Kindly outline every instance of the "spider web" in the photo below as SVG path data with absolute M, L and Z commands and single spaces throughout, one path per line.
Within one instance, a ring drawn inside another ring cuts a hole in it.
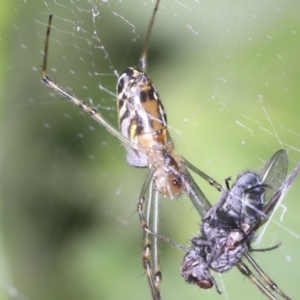
M 104 1 L 24 1 L 7 1 L 0 12 L 3 25 L 0 31 L 0 40 L 2 45 L 1 66 L 1 121 L 1 254 L 0 291 L 1 299 L 120 299 L 124 294 L 131 299 L 150 299 L 150 294 L 141 264 L 142 233 L 135 207 L 138 195 L 147 171 L 133 168 L 127 165 L 124 150 L 120 143 L 76 108 L 40 83 L 40 77 L 44 38 L 49 14 L 54 14 L 50 43 L 48 70 L 49 76 L 64 87 L 69 87 L 77 97 L 96 106 L 114 126 L 118 127 L 115 94 L 116 77 L 128 66 L 137 66 L 154 3 L 150 0 Z M 249 168 L 258 169 L 281 147 L 289 153 L 290 172 L 300 159 L 299 83 L 300 55 L 298 50 L 300 25 L 299 14 L 300 4 L 296 1 L 179 1 L 161 0 L 150 43 L 148 62 L 148 74 L 155 82 L 167 112 L 170 129 L 178 153 L 220 182 Z M 290 297 L 295 298 L 300 295 L 298 280 L 299 270 L 300 227 L 298 220 L 300 184 L 297 180 L 273 216 L 255 248 L 266 248 L 283 241 L 283 247 L 270 252 L 255 254 L 256 259 L 262 267 Z M 186 284 L 180 274 L 179 268 L 184 253 L 162 242 L 161 247 L 163 274 L 162 294 L 165 299 L 221 298 L 214 289 L 207 291 Z M 176 201 L 161 200 L 161 232 L 183 244 L 188 244 L 191 237 L 198 233 L 200 218 L 184 195 Z M 254 298 L 263 298 L 260 292 L 235 270 L 216 277 L 225 299 L 240 299 L 241 292 Z M 201 180 L 196 179 L 212 204 L 218 200 L 218 193 Z

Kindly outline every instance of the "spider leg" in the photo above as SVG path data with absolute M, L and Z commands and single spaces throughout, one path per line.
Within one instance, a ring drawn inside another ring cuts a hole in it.
M 188 168 L 197 174 L 202 178 L 208 182 L 208 183 L 214 187 L 219 191 L 223 191 L 223 187 L 218 182 L 202 171 L 196 167 L 184 158 L 184 162 L 187 168 Z
M 241 261 L 239 261 L 236 266 L 242 274 L 248 277 L 254 285 L 256 285 L 262 292 L 264 294 L 271 300 L 277 300 L 277 298 L 261 283 L 254 275 L 247 265 Z
M 186 170 L 186 181 L 185 183 L 187 187 L 186 189 L 189 197 L 194 206 L 202 218 L 205 216 L 206 212 L 210 209 L 211 205 L 206 197 L 193 178 L 188 170 Z M 188 164 L 187 167 L 189 167 Z
M 146 73 L 147 63 L 147 57 L 149 44 L 151 32 L 153 27 L 155 18 L 159 5 L 160 0 L 157 0 L 153 11 L 152 16 L 149 23 L 145 41 L 144 48 L 142 54 L 140 58 L 140 65 L 143 72 Z
M 161 275 L 159 258 L 158 245 L 158 240 L 157 236 L 149 234 L 149 231 L 157 233 L 158 221 L 158 192 L 154 190 L 153 176 L 155 169 L 151 168 L 149 171 L 142 188 L 137 206 L 137 210 L 139 214 L 144 236 L 143 241 L 143 249 L 142 260 L 150 288 L 153 300 L 160 300 L 161 298 L 159 287 L 162 280 L 162 275 Z M 153 221 L 152 226 L 152 231 L 149 227 L 150 221 Z M 147 194 L 149 196 L 146 198 Z
M 291 298 L 289 297 L 280 290 L 277 284 L 273 281 L 271 279 L 258 265 L 252 257 L 247 251 L 244 256 L 246 256 L 245 257 L 257 272 L 263 279 L 268 285 L 271 289 L 283 297 L 284 299 L 291 300 Z
M 82 109 L 86 113 L 99 124 L 105 127 L 108 131 L 110 133 L 123 143 L 128 146 L 132 148 L 142 152 L 147 153 L 149 150 L 144 147 L 129 140 L 125 137 L 108 122 L 104 118 L 98 110 L 94 107 L 88 105 L 67 90 L 63 87 L 57 84 L 48 76 L 47 71 L 48 52 L 49 44 L 49 39 L 51 30 L 52 16 L 51 14 L 49 17 L 46 35 L 45 43 L 43 60 L 41 78 L 42 76 L 42 82 L 48 87 L 64 97 L 75 105 Z
M 155 182 L 151 181 L 148 199 L 150 200 L 151 198 L 151 205 L 150 218 L 147 224 L 151 224 L 151 227 L 154 233 L 158 233 L 159 221 L 159 195 L 160 195 L 158 191 L 154 191 L 154 183 Z M 162 277 L 160 259 L 159 255 L 158 242 L 158 237 L 154 235 L 152 235 L 152 269 L 154 280 L 154 281 L 156 288 L 160 288 L 159 287 L 162 281 Z

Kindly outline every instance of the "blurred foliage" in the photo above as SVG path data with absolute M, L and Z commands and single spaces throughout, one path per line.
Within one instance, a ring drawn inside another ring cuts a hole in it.
M 48 15 L 54 13 L 49 56 L 49 75 L 63 86 L 72 88 L 72 92 L 87 102 L 90 98 L 116 127 L 117 123 L 114 95 L 116 79 L 114 71 L 120 72 L 128 66 L 137 65 L 153 5 L 152 1 L 41 1 L 7 1 L 1 7 L 0 49 L 1 119 L 0 133 L 1 143 L 1 246 L 0 299 L 89 299 L 138 299 L 151 299 L 141 264 L 142 233 L 135 207 L 140 188 L 147 171 L 130 168 L 125 161 L 124 149 L 117 140 L 71 105 L 40 83 L 41 62 Z M 289 152 L 291 169 L 300 159 L 300 100 L 299 8 L 298 1 L 209 1 L 199 4 L 187 0 L 183 6 L 176 1 L 162 1 L 151 39 L 149 54 L 149 72 L 160 92 L 167 112 L 172 135 L 179 153 L 221 182 L 230 175 L 234 176 L 246 168 L 259 168 L 277 149 L 284 148 Z M 299 270 L 300 225 L 298 220 L 300 184 L 298 179 L 283 203 L 288 209 L 281 222 L 281 208 L 276 212 L 260 247 L 267 247 L 282 241 L 284 246 L 275 251 L 255 255 L 264 268 L 288 295 L 295 299 L 300 293 L 298 282 Z M 215 290 L 205 291 L 184 283 L 179 270 L 184 253 L 162 242 L 161 247 L 164 280 L 162 285 L 163 297 L 167 299 L 221 299 Z M 171 202 L 167 198 L 161 201 L 161 232 L 184 244 L 198 231 L 199 217 L 186 197 Z M 249 299 L 262 298 L 261 294 L 236 270 L 215 277 L 226 299 L 239 299 L 242 291 Z M 214 204 L 219 194 L 200 179 L 199 183 Z M 107 93 L 100 85 L 113 93 Z

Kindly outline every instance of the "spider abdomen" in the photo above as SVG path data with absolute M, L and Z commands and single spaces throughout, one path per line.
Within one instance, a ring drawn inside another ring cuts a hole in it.
M 168 151 L 172 151 L 174 147 L 167 129 L 167 119 L 166 114 L 158 93 L 150 78 L 143 72 L 135 68 L 130 67 L 123 71 L 119 78 L 117 86 L 118 109 L 119 115 L 119 122 L 121 133 L 130 140 L 148 149 L 159 149 L 168 147 Z M 148 155 L 143 151 L 139 151 L 132 149 L 127 149 L 127 160 L 131 165 L 139 167 L 149 167 Z

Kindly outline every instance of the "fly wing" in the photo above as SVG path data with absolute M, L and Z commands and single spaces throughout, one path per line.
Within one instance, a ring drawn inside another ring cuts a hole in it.
M 267 207 L 269 202 L 273 197 L 278 190 L 281 189 L 282 184 L 286 177 L 288 168 L 288 156 L 285 150 L 281 149 L 274 154 L 267 163 L 263 166 L 259 172 L 259 175 L 263 183 L 266 187 L 265 196 L 265 203 L 263 211 L 265 213 L 265 207 Z M 271 211 L 268 209 L 268 213 Z
M 273 195 L 272 199 L 268 202 L 264 208 L 264 213 L 267 215 L 271 213 L 269 212 L 272 212 L 276 205 L 286 194 L 291 185 L 299 173 L 300 171 L 300 163 L 297 164 L 297 165 L 291 173 L 282 183 L 279 189 L 277 189 Z
M 287 154 L 285 150 L 278 150 L 271 158 L 263 167 L 260 172 L 261 177 L 262 176 L 264 184 L 265 184 L 271 187 L 266 189 L 265 197 L 265 204 L 263 209 L 263 213 L 267 216 L 271 214 L 275 207 L 277 203 L 283 199 L 291 185 L 299 173 L 300 171 L 300 163 L 296 166 L 290 175 L 286 179 L 286 175 L 288 166 L 288 158 Z M 253 230 L 257 230 L 261 226 L 269 219 L 264 217 L 259 223 L 254 226 Z

